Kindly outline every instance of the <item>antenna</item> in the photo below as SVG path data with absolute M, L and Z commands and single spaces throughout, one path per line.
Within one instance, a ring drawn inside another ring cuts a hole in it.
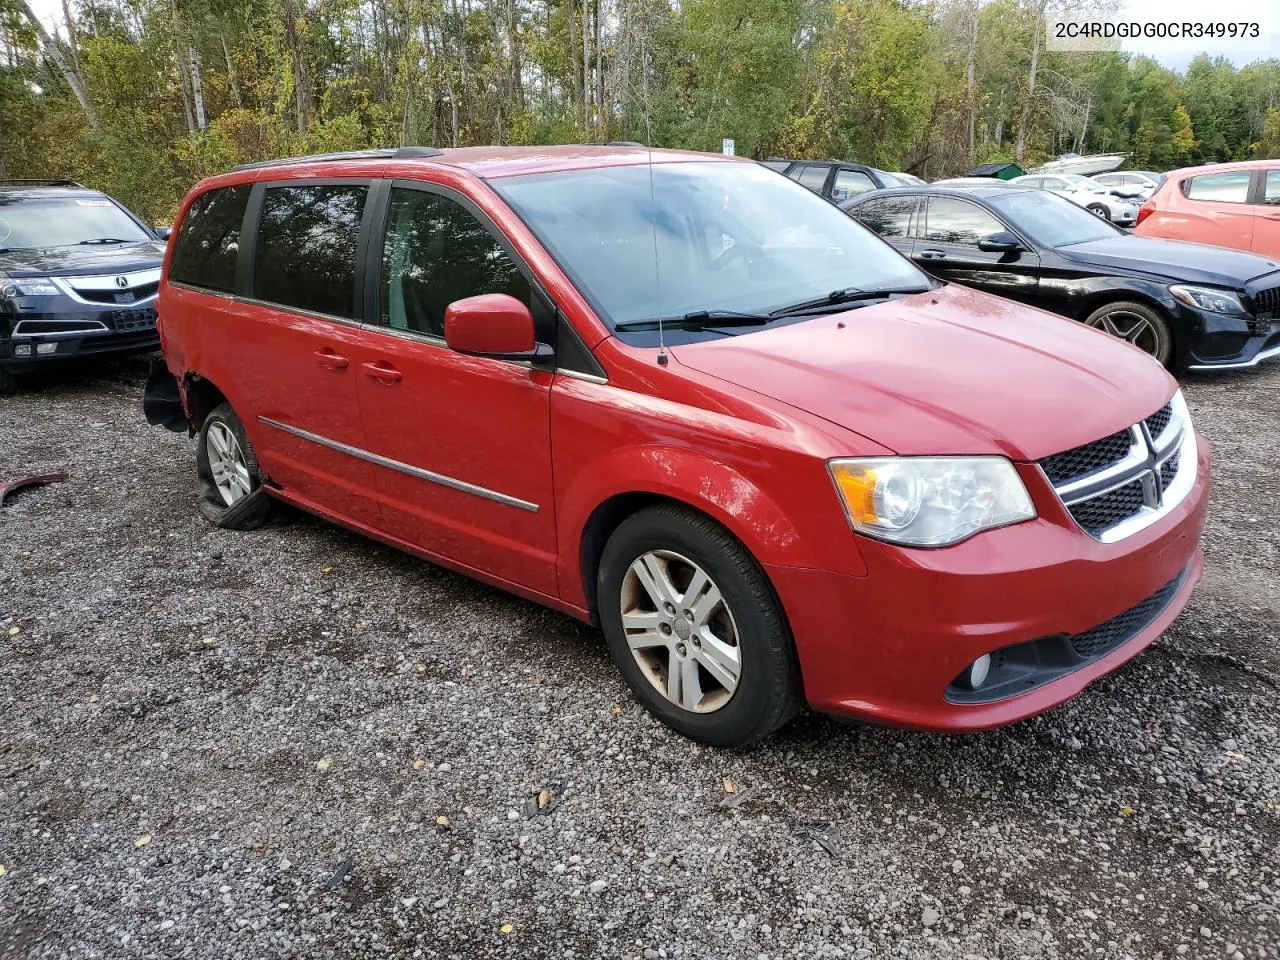
M 659 255 L 656 195 L 654 180 L 652 149 L 652 135 L 648 86 L 647 81 L 644 85 L 645 99 L 644 120 L 645 124 L 648 171 L 653 219 L 651 226 L 654 258 L 655 297 L 657 311 L 659 350 L 656 362 L 662 367 L 668 364 L 664 332 L 664 312 L 662 304 Z M 642 38 L 642 68 L 647 76 L 649 65 L 649 52 L 643 36 Z

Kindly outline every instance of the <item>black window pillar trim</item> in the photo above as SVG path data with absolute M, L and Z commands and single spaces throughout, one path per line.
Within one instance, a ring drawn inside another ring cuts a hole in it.
M 253 183 L 243 216 L 234 287 L 234 296 L 242 298 L 253 298 L 253 270 L 258 239 L 258 233 L 265 190 L 263 183 Z

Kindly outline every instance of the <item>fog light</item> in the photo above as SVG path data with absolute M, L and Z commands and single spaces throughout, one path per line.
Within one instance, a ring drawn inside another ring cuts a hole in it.
M 963 684 L 972 690 L 977 690 L 985 683 L 989 675 L 992 659 L 990 654 L 984 654 L 973 662 L 964 672 L 961 677 Z
M 14 356 L 31 356 L 32 352 L 32 348 L 30 344 L 15 344 L 14 349 Z
M 46 343 L 41 343 L 36 346 L 36 351 L 38 355 L 45 355 L 55 353 L 58 346 L 56 342 L 48 342 Z

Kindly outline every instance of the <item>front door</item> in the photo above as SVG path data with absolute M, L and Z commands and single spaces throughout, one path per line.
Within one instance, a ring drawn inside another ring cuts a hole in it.
M 942 279 L 959 283 L 994 294 L 1030 303 L 1038 299 L 1039 256 L 1028 249 L 1013 253 L 990 252 L 979 249 L 980 240 L 995 233 L 1009 232 L 1010 228 L 988 210 L 968 200 L 952 197 L 934 196 L 926 199 L 923 227 L 918 229 L 912 256 L 919 266 Z
M 367 494 L 367 470 L 347 450 L 359 450 L 364 442 L 356 383 L 362 335 L 355 320 L 359 308 L 357 274 L 368 187 L 366 182 L 295 182 L 262 187 L 251 203 L 249 223 L 258 222 L 250 251 L 252 275 L 244 280 L 247 297 L 233 301 L 226 312 L 226 343 L 239 354 L 227 359 L 254 422 L 247 425 L 261 464 L 273 482 L 324 511 L 371 526 L 380 518 L 376 505 Z
M 508 293 L 531 305 L 542 341 L 554 340 L 554 313 L 475 205 L 448 190 L 421 183 L 396 182 L 390 191 L 372 317 L 379 325 L 366 333 L 370 355 L 356 373 L 368 450 L 380 459 L 378 488 L 386 532 L 442 559 L 549 596 L 557 595 L 549 404 L 553 371 L 524 363 L 461 355 L 448 349 L 444 341 L 444 312 L 451 302 L 482 293 Z

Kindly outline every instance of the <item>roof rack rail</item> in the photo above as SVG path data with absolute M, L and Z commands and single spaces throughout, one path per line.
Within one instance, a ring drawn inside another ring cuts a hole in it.
M 83 188 L 83 185 L 73 180 L 62 178 L 52 178 L 50 179 L 0 179 L 0 187 L 11 186 L 66 186 Z
M 334 162 L 350 160 L 375 159 L 402 159 L 429 158 L 443 156 L 443 151 L 432 147 L 420 146 L 407 146 L 398 148 L 386 148 L 307 155 L 237 165 L 234 171 L 242 171 L 315 162 Z
M 621 146 L 645 148 L 647 145 L 636 141 L 622 140 L 607 141 L 606 146 Z

